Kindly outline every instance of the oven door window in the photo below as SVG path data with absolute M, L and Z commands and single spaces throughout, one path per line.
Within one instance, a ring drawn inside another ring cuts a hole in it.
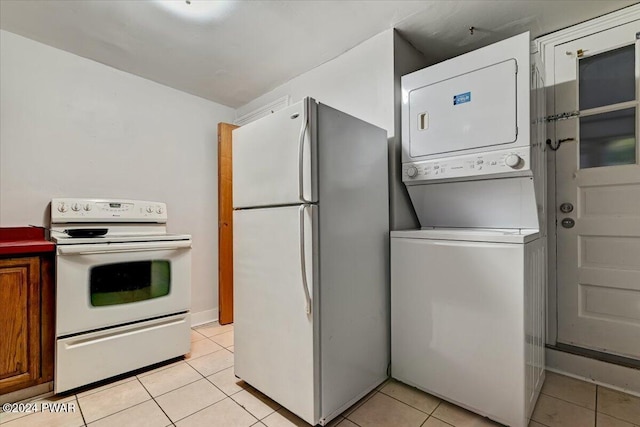
M 171 277 L 170 260 L 151 260 L 148 261 L 123 262 L 92 267 L 90 271 L 90 297 L 91 305 L 95 307 L 130 303 L 158 298 L 169 294 L 171 285 Z

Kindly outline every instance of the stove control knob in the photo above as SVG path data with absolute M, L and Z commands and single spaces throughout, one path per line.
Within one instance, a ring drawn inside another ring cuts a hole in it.
M 81 207 L 78 203 L 74 203 L 71 208 L 72 208 L 72 210 L 77 212 L 78 211 L 82 208 Z
M 162 207 L 160 206 L 159 205 L 156 209 L 156 211 L 158 214 L 162 214 L 164 211 Z
M 83 208 L 84 208 L 85 211 L 90 211 L 92 208 L 90 204 L 85 204 Z
M 521 162 L 521 157 L 516 154 L 511 154 L 507 155 L 505 159 L 505 164 L 510 167 L 512 168 L 516 168 Z
M 146 209 L 147 213 L 151 213 L 153 212 L 153 208 L 152 206 L 148 206 Z
M 64 203 L 60 203 L 59 205 L 58 203 L 57 210 L 62 213 L 63 213 L 67 211 L 67 207 Z
M 407 175 L 411 178 L 412 178 L 416 177 L 418 173 L 418 169 L 414 166 L 410 166 L 407 170 Z

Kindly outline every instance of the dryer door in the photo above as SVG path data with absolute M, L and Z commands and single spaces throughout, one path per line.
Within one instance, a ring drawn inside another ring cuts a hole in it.
M 410 154 L 412 158 L 430 155 L 459 152 L 463 150 L 508 144 L 516 142 L 517 136 L 517 102 L 516 89 L 517 63 L 515 59 L 510 59 L 412 90 L 409 94 Z

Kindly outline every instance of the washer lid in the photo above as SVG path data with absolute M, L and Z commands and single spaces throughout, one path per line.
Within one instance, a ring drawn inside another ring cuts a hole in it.
M 412 230 L 392 231 L 390 234 L 391 238 L 407 238 L 418 239 L 441 240 L 465 241 L 476 242 L 513 243 L 527 243 L 540 237 L 539 231 L 534 229 L 492 229 L 470 228 L 424 228 L 426 229 Z

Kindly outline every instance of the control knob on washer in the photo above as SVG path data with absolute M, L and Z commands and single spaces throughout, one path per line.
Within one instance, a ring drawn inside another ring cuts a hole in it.
M 152 206 L 148 206 L 146 209 L 147 213 L 151 213 L 153 212 L 153 208 Z
M 82 208 L 81 207 L 78 203 L 74 203 L 72 206 L 72 210 L 77 212 L 78 211 Z
M 418 169 L 414 166 L 410 166 L 407 170 L 407 174 L 410 178 L 414 178 L 418 173 Z
M 60 203 L 59 205 L 58 203 L 57 210 L 62 213 L 63 213 L 67 211 L 67 208 L 65 204 L 64 203 Z
M 508 166 L 512 168 L 516 168 L 520 163 L 522 159 L 521 158 L 521 157 L 516 154 L 511 154 L 507 155 L 505 159 L 505 164 Z
M 160 206 L 159 205 L 156 209 L 156 211 L 158 214 L 162 214 L 163 212 L 163 208 Z

